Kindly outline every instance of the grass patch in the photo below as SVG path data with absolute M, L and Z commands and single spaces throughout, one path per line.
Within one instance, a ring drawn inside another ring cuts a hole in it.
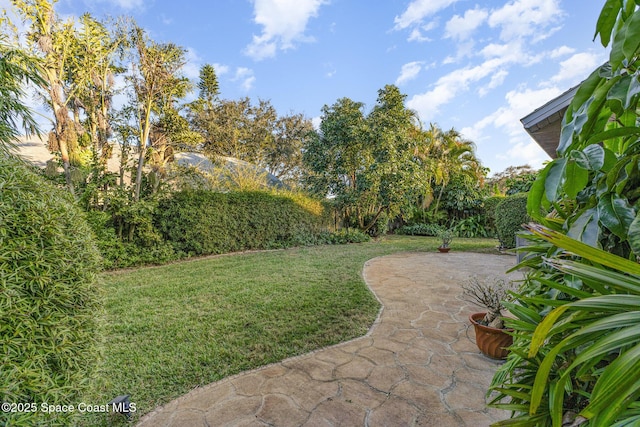
M 129 394 L 138 407 L 134 420 L 158 406 L 195 388 L 234 374 L 366 334 L 377 314 L 380 305 L 361 279 L 361 269 L 366 260 L 379 256 L 402 251 L 435 251 L 440 240 L 426 237 L 391 236 L 375 241 L 359 244 L 310 247 L 205 258 L 162 266 L 106 273 L 102 277 L 105 301 L 100 323 L 102 361 L 90 394 L 85 401 L 95 404 L 104 403 L 119 394 Z M 454 251 L 495 252 L 496 241 L 492 239 L 456 239 L 452 246 Z M 87 415 L 88 424 L 108 424 L 103 415 Z

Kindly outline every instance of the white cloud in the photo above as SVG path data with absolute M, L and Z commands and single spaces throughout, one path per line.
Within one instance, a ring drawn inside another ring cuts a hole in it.
M 466 40 L 473 32 L 477 28 L 488 18 L 488 12 L 483 9 L 478 9 L 476 6 L 476 9 L 470 9 L 465 12 L 464 16 L 454 15 L 446 24 L 444 38 L 452 38 L 460 40 Z
M 432 41 L 432 39 L 422 34 L 422 30 L 419 28 L 414 28 L 407 39 L 407 41 L 428 42 Z
M 187 48 L 185 55 L 186 62 L 183 68 L 184 75 L 191 80 L 198 79 L 201 66 L 201 60 L 194 48 Z
M 566 82 L 570 85 L 576 84 L 585 79 L 596 67 L 604 62 L 604 58 L 602 58 L 598 55 L 593 53 L 581 52 L 574 55 L 560 63 L 560 71 L 551 80 L 554 82 Z
M 526 132 L 522 126 L 520 119 L 546 103 L 560 94 L 562 90 L 557 87 L 549 87 L 534 90 L 526 88 L 509 91 L 505 96 L 506 104 L 479 120 L 471 126 L 462 128 L 461 132 L 465 137 L 474 141 L 478 146 L 478 154 L 487 159 L 487 153 L 492 151 L 493 147 L 485 134 L 485 130 L 490 127 L 503 133 L 508 141 L 510 149 L 496 153 L 492 152 L 491 156 L 503 163 L 507 160 L 510 165 L 530 164 L 533 168 L 539 168 L 545 160 L 549 160 L 548 156 Z
M 485 57 L 485 61 L 474 66 L 469 66 L 455 70 L 439 78 L 432 89 L 424 93 L 415 95 L 407 102 L 407 106 L 417 111 L 424 120 L 430 120 L 434 114 L 439 111 L 439 107 L 449 102 L 461 93 L 469 90 L 470 84 L 478 82 L 492 75 L 492 79 L 484 89 L 483 96 L 491 89 L 497 87 L 508 71 L 508 66 L 515 64 L 528 65 L 538 59 L 523 53 L 521 43 L 515 41 L 504 45 L 491 44 L 485 47 L 480 53 Z
M 319 130 L 321 125 L 322 119 L 320 116 L 316 116 L 311 119 L 311 120 L 313 127 L 315 130 Z
M 575 49 L 571 48 L 567 46 L 562 46 L 557 48 L 550 52 L 549 56 L 554 59 L 557 58 L 571 54 L 575 52 Z
M 407 28 L 411 26 L 422 24 L 423 19 L 432 15 L 458 1 L 460 0 L 413 0 L 407 7 L 407 9 L 400 16 L 396 16 L 394 21 L 395 23 L 395 29 L 399 30 Z
M 563 13 L 559 4 L 559 0 L 513 0 L 498 9 L 492 11 L 488 19 L 488 23 L 493 28 L 498 26 L 501 30 L 500 38 L 506 41 L 526 36 L 537 36 L 541 34 L 546 34 L 541 30 L 555 23 L 562 17 Z
M 326 0 L 253 0 L 254 6 L 254 19 L 255 23 L 263 26 L 262 34 L 258 36 L 254 35 L 252 42 L 245 48 L 245 53 L 256 61 L 275 56 L 277 49 L 284 50 L 293 48 L 297 42 L 303 42 L 313 40 L 304 34 L 309 19 L 316 16 L 321 5 L 325 4 Z
M 396 80 L 395 84 L 399 86 L 403 84 L 416 78 L 421 70 L 424 63 L 420 61 L 413 61 L 402 66 L 400 75 Z
M 485 95 L 502 84 L 509 73 L 505 70 L 500 70 L 493 74 L 490 81 L 486 86 L 482 87 L 478 90 L 478 93 L 481 97 Z
M 111 4 L 125 10 L 142 9 L 145 5 L 145 0 L 97 0 L 98 2 Z
M 216 73 L 216 76 L 219 77 L 223 75 L 228 73 L 230 69 L 229 66 L 217 63 L 212 64 Z
M 544 151 L 535 141 L 530 140 L 526 142 L 519 142 L 514 145 L 504 154 L 499 154 L 495 157 L 500 160 L 504 160 L 508 161 L 510 165 L 529 165 L 534 169 L 538 169 L 542 168 L 544 162 L 550 160 L 549 156 Z
M 251 90 L 256 79 L 255 78 L 253 70 L 245 67 L 238 67 L 234 75 L 231 79 L 232 82 L 238 82 L 241 88 L 245 91 Z
M 456 70 L 438 79 L 433 89 L 422 94 L 414 95 L 407 103 L 407 107 L 417 111 L 421 118 L 426 121 L 431 120 L 432 116 L 438 111 L 440 106 L 449 102 L 457 95 L 461 92 L 468 90 L 469 84 L 480 80 L 490 74 L 500 65 L 498 60 L 492 59 L 473 67 L 468 67 Z

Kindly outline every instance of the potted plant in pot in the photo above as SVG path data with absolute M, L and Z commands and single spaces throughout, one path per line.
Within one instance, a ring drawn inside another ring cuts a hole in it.
M 441 240 L 441 244 L 438 248 L 438 252 L 445 253 L 449 252 L 450 248 L 450 244 L 454 236 L 454 234 L 452 230 L 448 229 L 444 229 L 438 232 L 438 236 Z
M 514 339 L 504 325 L 502 310 L 505 309 L 503 303 L 509 296 L 508 290 L 512 289 L 512 285 L 501 278 L 494 278 L 488 277 L 483 280 L 474 275 L 463 286 L 463 298 L 470 302 L 486 307 L 487 311 L 471 314 L 469 318 L 475 329 L 476 343 L 481 352 L 487 356 L 496 359 L 505 359 L 508 353 L 508 347 L 512 345 Z

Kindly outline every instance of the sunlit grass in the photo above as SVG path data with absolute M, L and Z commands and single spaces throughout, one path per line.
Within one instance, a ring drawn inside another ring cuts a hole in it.
M 363 282 L 361 274 L 364 261 L 378 256 L 403 251 L 435 251 L 439 242 L 436 238 L 413 237 L 390 237 L 362 244 L 309 247 L 286 250 L 249 253 L 192 260 L 164 266 L 105 273 L 102 278 L 105 300 L 104 312 L 101 316 L 102 362 L 88 399 L 99 404 L 121 394 L 130 394 L 137 407 L 137 417 L 197 387 L 243 371 L 304 353 L 365 334 L 377 315 L 379 304 Z M 493 252 L 497 242 L 491 239 L 456 239 L 452 245 L 453 250 Z

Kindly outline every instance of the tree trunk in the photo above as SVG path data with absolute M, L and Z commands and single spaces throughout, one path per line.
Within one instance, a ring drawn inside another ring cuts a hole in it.
M 134 192 L 134 201 L 139 201 L 143 168 L 147 144 L 150 132 L 150 117 L 152 100 L 148 100 L 144 113 L 145 115 L 143 120 L 140 124 L 140 153 L 139 153 Z
M 366 233 L 375 225 L 381 214 L 384 211 L 385 207 L 380 207 L 379 209 L 372 220 L 371 221 L 366 227 L 363 231 Z
M 439 204 L 444 191 L 446 184 L 445 186 L 444 182 L 439 192 L 438 197 L 436 200 L 436 204 L 435 206 L 434 213 L 438 214 L 437 213 L 439 208 Z

